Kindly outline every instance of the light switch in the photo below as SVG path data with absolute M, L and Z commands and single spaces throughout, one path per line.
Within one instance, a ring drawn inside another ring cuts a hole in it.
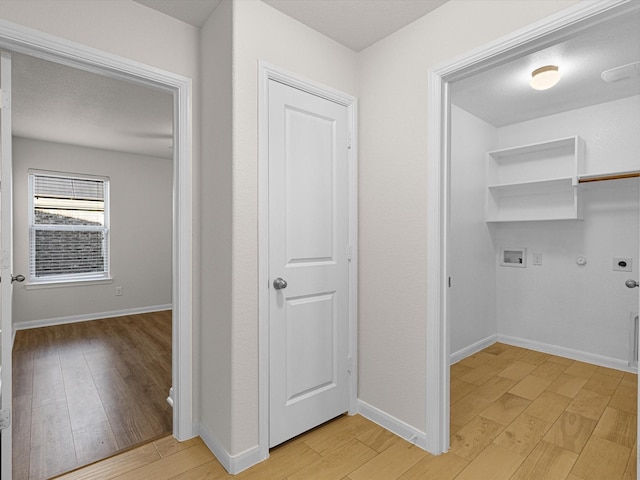
M 541 266 L 542 264 L 542 253 L 533 253 L 532 257 L 533 265 L 537 266 Z

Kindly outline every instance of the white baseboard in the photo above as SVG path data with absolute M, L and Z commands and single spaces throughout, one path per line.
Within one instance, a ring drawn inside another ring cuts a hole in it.
M 70 316 L 19 322 L 14 324 L 14 330 L 22 330 L 81 322 L 132 315 L 138 314 L 158 312 L 172 309 L 172 304 L 160 305 L 144 307 L 138 307 L 129 309 L 96 313 L 84 314 Z
M 426 433 L 419 430 L 392 416 L 372 406 L 361 400 L 358 400 L 358 411 L 361 415 L 384 428 L 406 440 L 418 446 L 426 451 Z
M 198 427 L 197 432 L 207 446 L 229 474 L 235 475 L 257 464 L 266 459 L 260 456 L 260 449 L 258 445 L 238 454 L 234 455 L 229 454 L 215 437 L 202 422 L 198 422 Z
M 471 345 L 451 354 L 450 355 L 450 364 L 454 364 L 462 360 L 467 357 L 476 353 L 490 346 L 498 341 L 498 334 L 493 334 L 486 338 L 478 341 Z
M 498 334 L 497 341 L 506 344 L 529 349 L 537 351 L 597 365 L 618 370 L 634 373 L 638 373 L 638 369 L 628 365 L 628 361 L 604 356 L 585 352 L 568 348 L 525 339 L 521 338 Z

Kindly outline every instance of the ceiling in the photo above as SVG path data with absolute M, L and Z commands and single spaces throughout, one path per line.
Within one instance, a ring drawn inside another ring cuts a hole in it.
M 640 75 L 613 83 L 605 83 L 601 78 L 602 71 L 640 61 L 640 12 L 590 28 L 586 32 L 544 49 L 453 83 L 451 87 L 452 102 L 472 114 L 496 126 L 501 126 L 640 94 Z M 559 66 L 561 78 L 557 85 L 548 90 L 538 91 L 528 86 L 532 70 L 550 64 Z
M 172 119 L 173 99 L 169 93 L 122 80 L 118 80 L 14 53 L 13 71 L 13 126 L 15 135 L 52 141 L 128 152 L 162 158 L 171 158 Z M 640 60 L 640 14 L 635 14 L 591 29 L 584 33 L 535 53 L 506 63 L 452 84 L 452 99 L 455 104 L 490 123 L 499 126 L 625 97 L 640 94 L 640 77 L 609 84 L 602 82 L 599 75 L 603 70 Z M 393 18 L 395 22 L 409 22 L 443 1 L 403 0 L 264 0 L 276 8 L 285 9 L 311 25 L 356 50 L 387 35 L 388 29 L 375 26 Z M 197 25 L 205 21 L 220 0 L 139 0 L 140 3 L 151 3 L 155 9 L 176 9 L 176 5 L 185 6 L 171 15 Z M 558 85 L 547 91 L 533 91 L 528 84 L 531 70 L 549 63 L 558 63 L 563 76 Z M 359 21 L 345 21 L 355 16 Z
M 267 4 L 356 52 L 360 51 L 444 4 L 448 0 L 262 0 Z M 133 0 L 139 3 L 197 27 L 201 27 L 222 0 Z

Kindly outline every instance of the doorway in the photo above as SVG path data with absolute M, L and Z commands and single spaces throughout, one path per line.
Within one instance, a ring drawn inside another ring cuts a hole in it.
M 174 213 L 172 223 L 172 275 L 173 335 L 172 339 L 173 433 L 180 441 L 193 437 L 192 388 L 192 311 L 191 300 L 192 280 L 191 252 L 192 248 L 191 163 L 191 117 L 190 108 L 191 80 L 186 78 L 113 55 L 96 51 L 87 47 L 47 36 L 41 36 L 29 30 L 14 26 L 0 28 L 0 47 L 17 53 L 36 56 L 49 61 L 66 65 L 162 90 L 172 95 L 174 104 L 173 163 L 172 201 Z M 10 431 L 3 430 L 3 475 L 11 470 L 10 439 Z
M 452 149 L 450 128 L 452 117 L 450 104 L 452 88 L 455 82 L 459 81 L 543 49 L 601 23 L 638 10 L 636 6 L 617 1 L 615 4 L 582 6 L 578 5 L 524 30 L 517 32 L 498 43 L 493 44 L 480 52 L 430 72 L 430 114 L 429 133 L 431 138 L 429 156 L 429 233 L 428 260 L 431 266 L 428 287 L 429 316 L 427 320 L 427 383 L 428 387 L 427 404 L 427 423 L 430 427 L 428 450 L 435 453 L 447 451 L 449 443 L 449 365 L 451 357 L 449 340 L 451 332 L 449 323 L 451 294 L 448 286 L 456 284 L 456 278 L 451 275 L 450 259 L 452 254 L 450 204 L 452 175 L 450 161 Z

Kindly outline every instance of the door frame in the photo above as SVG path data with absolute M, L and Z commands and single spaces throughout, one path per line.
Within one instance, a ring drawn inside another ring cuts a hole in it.
M 124 80 L 171 93 L 174 99 L 173 199 L 172 246 L 172 306 L 173 310 L 172 359 L 173 414 L 173 434 L 179 441 L 195 437 L 193 403 L 193 332 L 192 239 L 193 207 L 191 198 L 192 186 L 192 79 L 126 58 L 6 21 L 0 19 L 0 48 L 88 71 L 111 78 Z
M 268 92 L 269 81 L 273 80 L 347 107 L 347 122 L 350 133 L 350 149 L 348 153 L 349 171 L 349 243 L 351 251 L 351 260 L 349 264 L 349 372 L 349 414 L 357 414 L 357 275 L 358 269 L 357 240 L 357 157 L 357 98 L 312 81 L 260 60 L 258 66 L 259 80 L 258 131 L 259 141 L 258 164 L 258 317 L 259 330 L 258 335 L 259 385 L 259 450 L 260 460 L 268 459 L 269 453 L 269 242 L 268 235 L 269 231 L 268 130 L 269 99 Z
M 450 206 L 450 83 L 548 46 L 571 34 L 575 34 L 599 23 L 640 9 L 640 3 L 629 0 L 600 0 L 595 2 L 581 2 L 488 44 L 430 69 L 428 73 L 428 142 L 427 158 L 428 180 L 427 217 L 427 263 L 428 267 L 427 290 L 426 346 L 427 350 L 426 367 L 427 386 L 426 401 L 427 451 L 433 454 L 445 453 L 449 448 L 449 421 L 450 415 L 449 392 L 450 338 L 448 300 Z

